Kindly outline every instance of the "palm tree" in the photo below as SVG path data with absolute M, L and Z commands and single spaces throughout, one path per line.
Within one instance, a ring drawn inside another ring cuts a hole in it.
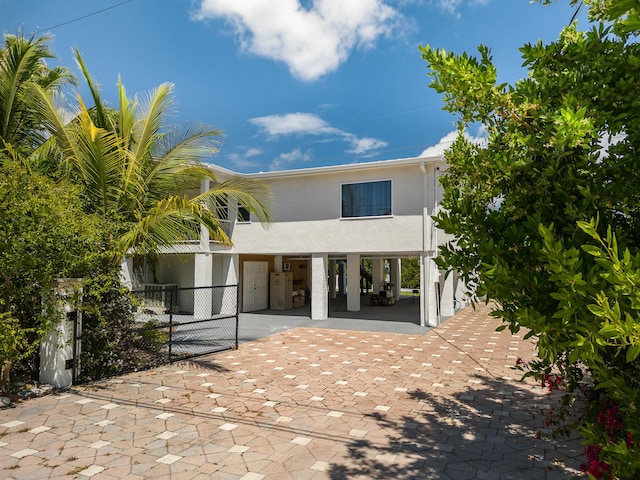
M 68 122 L 56 107 L 55 101 L 46 89 L 36 86 L 39 113 L 46 119 L 47 129 L 60 152 L 62 169 L 66 175 L 81 186 L 88 211 L 110 219 L 113 225 L 108 247 L 114 251 L 114 262 L 118 263 L 127 253 L 154 254 L 162 248 L 180 241 L 198 239 L 202 225 L 208 229 L 211 239 L 227 245 L 231 243 L 221 224 L 217 207 L 225 201 L 232 208 L 237 205 L 247 208 L 262 222 L 268 222 L 269 216 L 266 204 L 268 192 L 261 183 L 236 177 L 217 184 L 214 172 L 200 160 L 217 152 L 220 132 L 202 125 L 189 124 L 178 128 L 169 128 L 165 120 L 172 105 L 172 84 L 165 83 L 146 95 L 129 98 L 121 81 L 118 82 L 119 101 L 116 109 L 106 108 L 100 96 L 100 90 L 89 74 L 80 55 L 76 50 L 76 60 L 89 86 L 94 105 L 89 110 L 80 96 L 73 120 Z M 202 180 L 208 180 L 215 186 L 204 193 L 198 193 Z
M 42 122 L 34 110 L 32 102 L 36 86 L 51 95 L 59 93 L 64 86 L 74 82 L 73 77 L 68 69 L 63 67 L 49 68 L 46 60 L 55 58 L 48 46 L 50 36 L 32 37 L 28 38 L 21 34 L 17 35 L 5 34 L 3 43 L 0 47 L 0 150 L 13 149 L 12 157 L 17 152 L 27 156 L 45 141 L 45 135 Z

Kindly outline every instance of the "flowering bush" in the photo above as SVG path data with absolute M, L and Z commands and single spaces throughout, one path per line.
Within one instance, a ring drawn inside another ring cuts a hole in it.
M 586 442 L 585 453 L 586 461 L 582 466 L 583 471 L 596 479 L 632 479 L 640 477 L 640 449 L 635 441 L 640 430 L 640 306 L 640 251 L 633 256 L 628 248 L 620 252 L 616 238 L 609 229 L 605 240 L 598 235 L 596 222 L 579 222 L 580 228 L 594 240 L 580 249 L 566 247 L 554 236 L 552 228 L 540 228 L 544 246 L 541 251 L 546 269 L 552 273 L 548 279 L 553 289 L 552 296 L 559 300 L 557 317 L 563 319 L 562 328 L 556 329 L 554 345 L 538 342 L 539 356 L 554 359 L 526 363 L 519 360 L 515 367 L 540 381 L 542 386 L 551 391 L 561 389 L 566 392 L 558 410 L 549 412 L 545 424 L 556 428 L 558 433 L 566 433 L 573 427 L 579 428 Z M 562 355 L 553 357 L 555 351 L 562 351 Z
M 489 47 L 479 46 L 479 55 L 458 54 L 427 46 L 420 49 L 431 70 L 431 87 L 443 95 L 446 110 L 458 116 L 458 137 L 444 154 L 449 168 L 439 177 L 443 187 L 442 207 L 434 220 L 454 240 L 440 249 L 440 267 L 457 270 L 467 286 L 497 305 L 494 312 L 513 333 L 527 328 L 526 337 L 536 340 L 538 361 L 520 367 L 551 391 L 562 390 L 560 406 L 547 414 L 547 422 L 561 432 L 578 427 L 587 444 L 585 470 L 592 478 L 640 479 L 640 451 L 635 441 L 640 433 L 640 174 L 640 110 L 635 92 L 640 82 L 640 11 L 637 0 L 570 0 L 571 5 L 587 7 L 593 24 L 584 32 L 574 23 L 564 28 L 555 42 L 526 44 L 520 50 L 528 75 L 511 85 L 499 83 Z M 482 144 L 471 140 L 478 130 L 484 137 Z

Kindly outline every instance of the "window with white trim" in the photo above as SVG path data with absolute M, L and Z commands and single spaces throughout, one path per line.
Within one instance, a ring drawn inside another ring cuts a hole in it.
M 392 216 L 392 184 L 391 180 L 382 180 L 369 182 L 351 183 L 342 184 L 341 193 L 342 207 L 341 214 L 342 218 L 354 218 L 369 217 Z

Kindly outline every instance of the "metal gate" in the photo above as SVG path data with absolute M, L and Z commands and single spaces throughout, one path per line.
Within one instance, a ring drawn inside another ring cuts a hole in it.
M 234 285 L 188 288 L 146 286 L 144 290 L 133 291 L 132 295 L 138 300 L 136 319 L 139 323 L 156 322 L 158 328 L 163 328 L 167 335 L 166 348 L 170 361 L 198 356 L 238 347 L 238 286 Z
M 213 353 L 238 347 L 238 323 L 239 319 L 238 296 L 238 285 L 230 285 L 188 288 L 179 288 L 175 285 L 152 284 L 130 292 L 131 314 L 122 324 L 120 328 L 111 330 L 111 337 L 99 341 L 87 322 L 81 335 L 75 334 L 73 366 L 79 367 L 78 381 L 93 380 L 135 371 L 149 369 L 180 360 Z M 82 338 L 82 353 L 78 352 L 80 343 Z M 109 349 L 103 348 L 103 343 L 109 343 Z

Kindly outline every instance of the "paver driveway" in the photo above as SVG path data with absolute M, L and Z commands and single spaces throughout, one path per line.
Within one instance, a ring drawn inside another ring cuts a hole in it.
M 512 367 L 517 357 L 532 358 L 532 344 L 506 331 L 496 334 L 497 321 L 488 317 L 486 307 L 474 311 L 469 308 L 423 336 L 307 328 L 298 328 L 242 345 L 237 349 L 147 372 L 142 372 L 26 402 L 15 408 L 0 411 L 0 478 L 22 479 L 59 478 L 128 479 L 359 479 L 563 479 L 581 476 L 576 469 L 583 455 L 579 442 L 554 442 L 536 438 L 545 419 L 539 413 L 551 407 L 549 394 L 535 385 L 518 382 Z

